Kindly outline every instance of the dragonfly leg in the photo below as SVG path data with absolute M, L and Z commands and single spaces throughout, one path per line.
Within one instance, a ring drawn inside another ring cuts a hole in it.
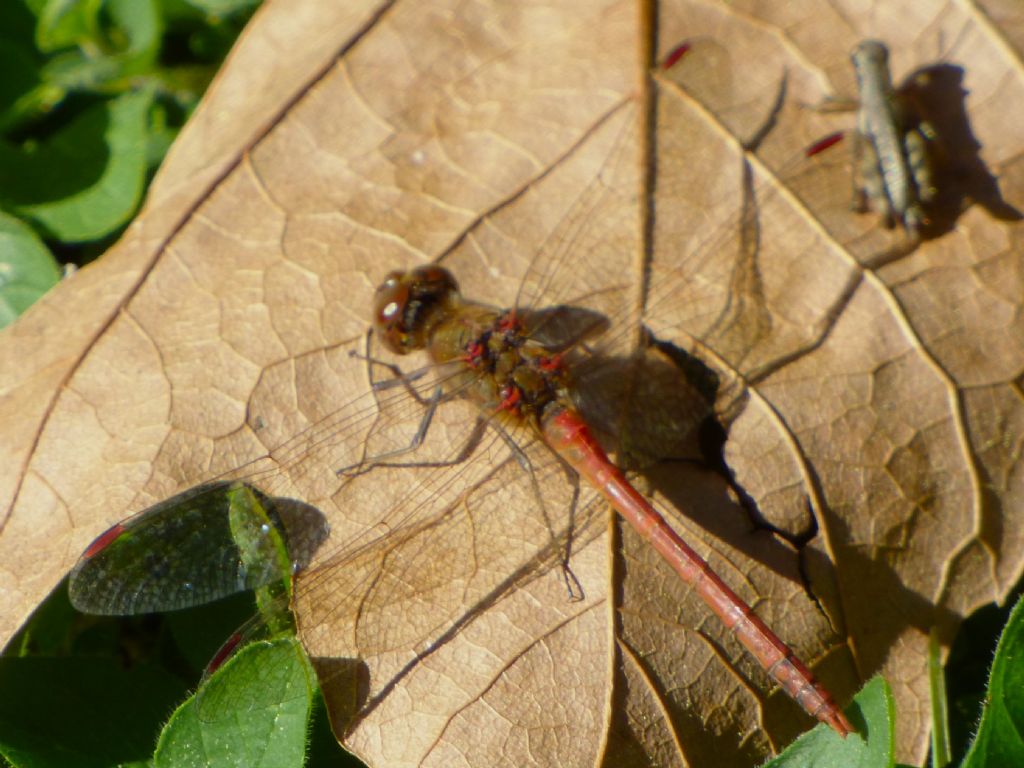
M 390 460 L 416 451 L 423 443 L 438 403 L 442 401 L 444 397 L 437 397 L 428 401 L 428 408 L 415 435 L 407 446 L 372 456 L 366 456 L 364 447 L 364 455 L 358 463 L 335 471 L 338 476 L 349 478 L 356 477 L 377 468 L 439 468 L 459 465 L 467 460 L 479 446 L 488 423 L 482 416 L 478 418 L 470 435 L 452 458 L 439 461 L 422 461 L 398 462 Z
M 913 218 L 907 224 L 907 229 L 916 233 L 920 226 L 927 223 L 927 218 L 922 209 L 923 206 L 933 202 L 937 193 L 933 178 L 928 131 L 932 130 L 925 123 L 917 128 L 909 131 L 903 139 L 909 168 L 916 187 L 917 200 L 905 218 Z
M 572 553 L 572 546 L 575 535 L 576 523 L 576 516 L 580 494 L 580 480 L 579 475 L 559 454 L 555 454 L 563 471 L 567 481 L 572 486 L 572 498 L 570 502 L 569 513 L 561 565 L 564 581 L 570 601 L 580 601 L 585 599 L 585 594 L 581 583 L 571 568 L 570 560 Z
M 572 551 L 572 544 L 575 532 L 575 522 L 580 494 L 580 482 L 578 473 L 558 454 L 553 454 L 564 474 L 568 483 L 572 488 L 568 522 L 564 535 L 565 542 L 560 559 L 560 564 L 569 599 L 573 602 L 583 600 L 585 595 L 581 582 L 572 570 L 570 562 Z M 537 506 L 541 511 L 552 542 L 556 543 L 561 536 L 556 530 L 547 510 L 533 463 L 520 444 L 500 424 L 491 424 L 506 443 L 516 461 L 529 476 L 532 490 Z
M 798 106 L 803 109 L 807 109 L 820 114 L 836 114 L 856 111 L 859 107 L 859 101 L 853 98 L 835 95 L 827 95 L 816 103 L 798 102 Z
M 350 357 L 361 359 L 367 363 L 367 376 L 372 392 L 376 395 L 380 392 L 399 386 L 404 387 L 409 394 L 420 404 L 426 407 L 430 400 L 422 396 L 412 383 L 430 372 L 432 366 L 426 366 L 411 372 L 405 372 L 397 365 L 373 356 L 371 348 L 372 328 L 366 335 L 366 353 L 359 353 L 354 350 L 349 353 Z M 383 368 L 392 374 L 390 379 L 377 380 L 374 373 L 376 365 Z
M 335 470 L 338 477 L 353 478 L 363 474 L 377 467 L 405 467 L 450 466 L 465 460 L 479 442 L 480 436 L 476 434 L 476 428 L 458 455 L 450 461 L 429 463 L 421 462 L 399 463 L 390 460 L 415 451 L 421 446 L 425 439 L 439 404 L 451 397 L 439 384 L 429 398 L 425 398 L 411 383 L 429 371 L 428 367 L 406 374 L 399 366 L 374 357 L 371 350 L 372 330 L 366 335 L 366 353 L 351 352 L 352 356 L 365 360 L 367 364 L 367 375 L 377 406 L 377 413 L 370 431 L 372 435 L 385 410 L 378 395 L 384 390 L 402 386 L 425 410 L 419 425 L 409 444 L 400 448 L 371 456 L 368 452 L 369 441 L 363 443 L 362 456 L 358 462 Z M 376 380 L 374 372 L 376 365 L 388 370 L 392 375 L 390 379 Z
M 562 461 L 567 477 L 573 488 L 573 495 L 570 503 L 569 520 L 561 567 L 564 581 L 570 601 L 582 601 L 586 597 L 581 583 L 571 568 L 570 560 L 575 532 L 576 514 L 580 493 L 580 486 L 579 475 Z
M 865 171 L 865 146 L 866 142 L 862 133 L 858 129 L 851 132 L 852 150 L 851 189 L 851 209 L 858 213 L 866 213 L 869 209 L 868 201 L 869 197 L 864 179 Z M 870 144 L 866 149 L 870 153 Z
M 429 400 L 424 400 L 425 410 L 419 426 L 410 443 L 406 446 L 397 449 L 372 456 L 368 455 L 368 441 L 364 442 L 360 460 L 354 464 L 340 468 L 335 471 L 337 476 L 349 478 L 357 477 L 379 466 L 392 466 L 386 462 L 390 459 L 417 450 L 423 442 L 439 403 L 443 396 L 442 390 L 439 386 Z M 378 412 L 371 429 L 372 433 L 381 417 L 382 411 L 378 406 Z

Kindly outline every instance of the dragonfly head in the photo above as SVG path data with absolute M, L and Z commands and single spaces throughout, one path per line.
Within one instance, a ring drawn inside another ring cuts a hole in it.
M 430 339 L 430 334 L 437 321 L 441 319 L 458 295 L 458 285 L 449 271 L 437 265 L 426 265 L 406 272 L 396 271 L 389 274 L 376 292 L 374 310 L 374 331 L 389 350 L 401 354 L 425 348 Z

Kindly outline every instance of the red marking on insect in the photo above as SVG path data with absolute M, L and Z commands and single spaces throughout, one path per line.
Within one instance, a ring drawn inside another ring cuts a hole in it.
M 471 366 L 478 367 L 484 355 L 484 346 L 477 339 L 467 343 L 465 361 Z
M 499 406 L 499 410 L 505 411 L 509 411 L 513 413 L 518 413 L 518 404 L 522 395 L 519 388 L 512 385 L 508 385 L 502 389 L 501 394 L 503 398 Z
M 549 372 L 557 370 L 562 367 L 563 354 L 560 353 L 552 356 L 543 356 L 538 359 L 538 365 L 541 370 Z
M 97 537 L 88 547 L 83 554 L 83 558 L 88 559 L 93 557 L 104 549 L 124 532 L 125 528 L 122 524 L 118 523 Z
M 838 143 L 844 138 L 844 131 L 838 131 L 819 140 L 808 147 L 805 151 L 805 157 L 811 157 L 828 149 Z
M 663 70 L 668 70 L 678 62 L 684 55 L 690 51 L 692 45 L 688 42 L 684 42 L 673 49 L 664 60 L 661 66 Z
M 206 674 L 211 674 L 221 667 L 226 660 L 234 653 L 242 639 L 242 633 L 236 632 L 227 639 L 217 652 L 206 668 Z
M 515 333 L 520 331 L 520 325 L 517 317 L 515 313 L 510 311 L 500 317 L 497 324 L 498 330 L 504 333 Z

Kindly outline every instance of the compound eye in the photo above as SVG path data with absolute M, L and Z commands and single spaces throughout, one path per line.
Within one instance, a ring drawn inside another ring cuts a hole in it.
M 413 270 L 411 279 L 417 286 L 420 292 L 439 296 L 454 291 L 458 291 L 458 286 L 452 274 L 446 268 L 432 264 L 419 267 Z
M 389 295 L 386 302 L 378 309 L 377 322 L 379 325 L 390 326 L 400 321 L 403 314 L 403 310 L 408 298 L 408 290 L 402 291 L 405 295 L 400 298 L 393 295 Z
M 376 294 L 378 295 L 392 291 L 401 283 L 405 273 L 398 271 L 391 271 L 381 283 L 376 290 Z
M 376 332 L 388 349 L 395 352 L 405 352 L 407 331 L 404 325 L 405 314 L 410 298 L 409 286 L 402 273 L 394 272 L 389 275 L 378 289 L 376 294 L 374 324 Z
M 401 354 L 425 347 L 429 342 L 431 330 L 445 310 L 446 306 L 458 289 L 453 276 L 445 268 L 435 265 L 426 265 L 407 272 L 391 272 L 376 291 L 374 322 L 375 332 L 389 350 Z

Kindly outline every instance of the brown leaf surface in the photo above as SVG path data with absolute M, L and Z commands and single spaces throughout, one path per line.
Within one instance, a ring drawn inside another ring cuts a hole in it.
M 721 410 L 733 420 L 725 458 L 774 535 L 711 472 L 670 466 L 645 478 L 678 523 L 729 583 L 804 657 L 844 702 L 871 674 L 884 673 L 897 696 L 900 760 L 920 763 L 927 748 L 926 637 L 934 625 L 948 641 L 964 613 L 1003 596 L 1021 576 L 1022 320 L 1021 227 L 974 203 L 943 235 L 886 264 L 875 258 L 900 237 L 849 211 L 848 157 L 837 149 L 813 163 L 793 162 L 803 147 L 853 119 L 801 107 L 854 92 L 847 52 L 862 37 L 888 41 L 895 78 L 942 60 L 962 68 L 971 129 L 1007 203 L 1022 207 L 1020 16 L 936 3 L 849 4 L 665 3 L 653 22 L 630 4 L 479 5 L 399 3 L 388 7 L 291 0 L 264 6 L 163 168 L 145 209 L 118 247 L 53 292 L 0 338 L 5 514 L 0 532 L 0 636 L 5 642 L 99 531 L 132 511 L 253 459 L 368 393 L 364 366 L 347 353 L 361 346 L 374 285 L 390 269 L 442 257 L 474 298 L 508 305 L 534 255 L 571 258 L 580 292 L 649 277 L 649 291 L 635 305 L 652 331 L 711 364 L 725 384 Z M 473 491 L 442 526 L 407 532 L 394 550 L 364 549 L 348 570 L 315 567 L 300 585 L 303 638 L 313 655 L 365 655 L 372 702 L 347 742 L 374 764 L 616 764 L 643 759 L 662 765 L 749 765 L 809 725 L 661 563 L 603 514 L 580 540 L 571 560 L 587 599 L 569 603 L 559 568 L 533 569 L 548 537 L 501 443 L 488 443 L 489 459 L 453 473 Z M 319 565 L 388 530 L 375 525 L 388 505 L 457 491 L 438 473 L 374 472 L 340 489 L 334 473 L 359 447 L 315 444 L 316 430 L 288 447 L 311 449 L 281 475 L 268 484 L 322 508 L 333 526 Z M 742 148 L 771 114 L 785 72 L 788 92 L 775 124 L 749 161 L 756 189 L 749 225 L 758 227 L 758 245 L 740 248 L 738 212 L 745 201 Z M 681 63 L 645 84 L 649 55 L 660 60 L 682 39 L 695 43 Z M 412 593 L 398 578 L 423 550 L 437 556 Z M 385 571 L 355 623 L 348 595 L 381 568 Z M 445 407 L 440 444 L 454 442 L 471 410 Z M 646 157 L 655 157 L 650 198 L 644 188 Z

